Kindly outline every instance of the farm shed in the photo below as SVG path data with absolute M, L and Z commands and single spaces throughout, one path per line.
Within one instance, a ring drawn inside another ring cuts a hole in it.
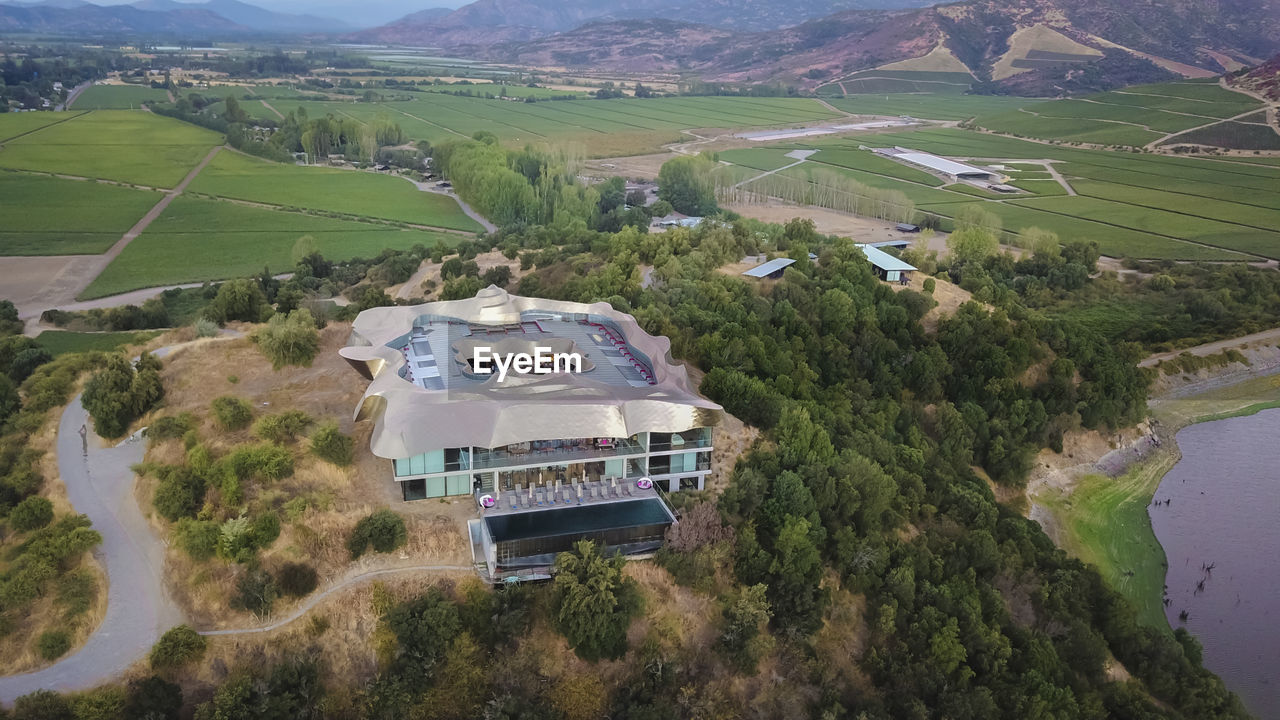
M 858 245 L 873 267 L 880 279 L 890 282 L 900 282 L 905 284 L 911 272 L 917 269 L 913 266 L 877 248 L 866 245 Z

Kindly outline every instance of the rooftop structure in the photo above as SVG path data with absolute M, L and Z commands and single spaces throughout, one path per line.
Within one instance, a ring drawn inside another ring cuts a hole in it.
M 967 179 L 977 179 L 988 180 L 998 176 L 995 171 L 955 161 L 928 153 L 895 146 L 891 148 L 873 148 L 875 153 L 909 164 L 918 166 L 950 178 L 954 180 Z
M 784 272 L 785 268 L 797 262 L 790 258 L 777 258 L 760 264 L 743 272 L 742 275 L 754 278 L 780 278 Z
M 890 282 L 901 282 L 905 284 L 910 272 L 918 269 L 898 258 L 870 245 L 860 244 L 859 247 L 872 265 L 874 270 L 881 279 Z
M 470 529 L 477 562 L 490 578 L 524 576 L 581 537 L 593 537 L 625 552 L 651 551 L 675 516 L 662 502 L 660 492 L 702 488 L 711 469 L 712 429 L 722 417 L 721 407 L 695 394 L 684 367 L 671 361 L 669 340 L 644 333 L 633 318 L 604 303 L 588 304 L 519 297 L 491 285 L 470 299 L 368 309 L 355 318 L 349 343 L 339 354 L 371 381 L 356 411 L 356 420 L 373 422 L 370 447 L 374 455 L 391 460 L 391 473 L 405 500 L 471 494 L 482 516 Z M 542 353 L 558 357 L 577 356 L 578 361 L 521 367 L 510 358 Z M 538 520 L 497 521 L 495 517 L 563 510 Z M 641 501 L 658 502 L 664 515 L 655 521 L 654 505 L 634 505 Z M 514 536 L 512 527 L 532 528 Z M 603 508 L 616 503 L 628 504 L 627 508 Z

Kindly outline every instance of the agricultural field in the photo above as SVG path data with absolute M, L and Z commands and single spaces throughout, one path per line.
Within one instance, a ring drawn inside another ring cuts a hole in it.
M 830 99 L 831 105 L 845 112 L 868 115 L 905 116 L 936 120 L 964 120 L 1000 110 L 1014 110 L 1020 107 L 1034 107 L 1039 101 L 1034 99 L 990 96 L 960 95 L 939 93 L 929 94 L 904 94 L 889 94 L 861 95 Z
M 151 187 L 169 188 L 178 184 L 213 147 L 224 142 L 220 134 L 180 121 L 140 111 L 105 110 L 88 112 L 13 139 L 0 148 L 0 168 L 48 172 L 124 182 Z
M 0 197 L 5 199 L 0 205 L 0 256 L 35 255 L 97 254 L 105 251 L 154 206 L 162 197 L 160 193 L 88 181 L 81 181 L 15 172 L 0 172 Z
M 402 178 L 363 172 L 317 167 L 301 167 L 271 162 L 232 152 L 222 152 L 187 186 L 190 192 L 268 204 L 350 215 L 362 216 L 479 233 L 483 228 L 464 213 L 452 197 L 420 191 L 414 185 Z
M 1101 51 L 1078 43 L 1046 25 L 1038 24 L 1028 27 L 1020 28 L 1011 35 L 1008 42 L 1009 48 L 1005 54 L 996 61 L 992 69 L 992 78 L 997 81 L 1022 72 L 1046 66 L 1067 63 L 1084 63 L 1102 56 Z
M 30 133 L 50 125 L 70 120 L 77 117 L 80 113 L 48 112 L 8 112 L 0 114 L 0 143 L 4 143 L 26 134 Z
M 1005 163 L 1014 184 L 1037 196 L 988 196 L 967 186 L 928 187 L 870 164 L 874 161 L 893 162 L 855 149 L 858 139 L 823 139 L 721 155 L 723 159 L 752 167 L 767 167 L 770 155 L 803 146 L 820 150 L 802 165 L 781 171 L 781 176 L 807 180 L 817 168 L 835 170 L 873 187 L 901 190 L 922 210 L 949 219 L 964 205 L 976 202 L 1000 216 L 1009 232 L 1035 226 L 1058 233 L 1062 239 L 1094 239 L 1106 255 L 1167 259 L 1216 260 L 1280 258 L 1280 197 L 1273 190 L 1280 182 L 1280 168 L 1201 159 L 1101 151 L 1048 145 L 961 130 L 942 129 L 876 134 L 876 145 L 900 145 L 956 158 Z M 1079 195 L 1072 197 L 1040 164 L 1008 162 L 1019 159 L 1050 159 Z M 825 156 L 838 159 L 845 167 L 818 162 Z M 901 172 L 918 173 L 916 169 L 899 165 Z
M 1205 83 L 1176 82 L 1139 86 L 1072 99 L 1028 103 L 1010 111 L 986 113 L 978 117 L 978 124 L 991 131 L 1026 137 L 1107 145 L 1145 146 L 1172 133 L 1178 133 L 1210 123 L 1217 119 L 1233 117 L 1262 106 L 1259 102 L 1248 96 Z
M 168 101 L 168 94 L 166 90 L 136 85 L 93 85 L 83 91 L 72 104 L 72 108 L 76 110 L 139 109 L 145 103 L 159 103 Z
M 1171 137 L 1163 145 L 1173 145 L 1187 143 L 1242 150 L 1280 150 L 1280 134 L 1273 128 L 1263 123 L 1250 123 L 1235 121 L 1227 121 L 1204 127 Z
M 286 272 L 293 264 L 292 251 L 299 237 L 312 236 L 317 250 L 332 261 L 375 256 L 386 248 L 405 249 L 421 244 L 431 247 L 438 243 L 455 244 L 465 236 L 455 234 L 401 229 L 392 226 L 333 219 L 246 206 L 224 201 L 184 197 L 176 198 L 159 218 L 112 261 L 83 293 L 84 298 L 104 297 L 139 288 L 240 277 L 262 272 L 265 266 L 273 272 Z
M 367 122 L 382 114 L 397 122 L 410 138 L 435 143 L 470 137 L 479 130 L 493 132 L 503 143 L 512 145 L 569 140 L 585 143 L 591 156 L 612 156 L 656 151 L 660 145 L 679 140 L 683 129 L 706 128 L 741 128 L 786 126 L 830 120 L 840 117 L 816 101 L 808 98 L 759 98 L 715 97 L 550 101 L 530 103 L 456 96 L 440 93 L 421 93 L 415 100 L 378 103 L 279 100 L 270 103 L 283 114 L 304 107 L 309 117 L 322 117 L 327 114 Z
M 880 69 L 860 72 L 823 86 L 818 90 L 819 94 L 829 97 L 839 97 L 847 95 L 878 94 L 926 93 L 961 95 L 972 85 L 973 76 L 965 70 L 957 71 L 921 71 Z

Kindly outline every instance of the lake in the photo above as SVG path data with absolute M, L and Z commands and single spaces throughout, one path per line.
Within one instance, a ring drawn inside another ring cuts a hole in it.
M 1239 694 L 1252 714 L 1262 718 L 1280 718 L 1280 410 L 1269 409 L 1250 416 L 1224 419 L 1189 426 L 1176 433 L 1182 459 L 1162 478 L 1149 511 L 1154 532 L 1168 559 L 1166 614 L 1172 627 L 1185 626 L 1204 646 L 1204 665 L 1221 676 L 1229 689 Z M 1185 611 L 1189 615 L 1184 623 L 1178 616 Z

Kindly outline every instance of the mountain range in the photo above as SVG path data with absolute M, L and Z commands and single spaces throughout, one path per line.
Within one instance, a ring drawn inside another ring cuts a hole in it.
M 452 54 L 520 64 L 627 72 L 690 71 L 710 80 L 737 81 L 783 80 L 811 86 L 863 70 L 908 60 L 909 69 L 973 74 L 978 81 L 1004 82 L 1017 73 L 1023 85 L 1032 77 L 1039 92 L 1057 82 L 1085 74 L 1124 73 L 1128 78 L 1148 74 L 1208 75 L 1222 72 L 1221 57 L 1252 66 L 1280 50 L 1280 0 L 971 0 L 929 7 L 907 0 L 874 3 L 881 9 L 857 7 L 818 17 L 814 14 L 844 4 L 797 0 L 785 4 L 772 0 L 651 0 L 642 6 L 627 0 L 479 0 L 450 13 L 410 16 L 388 25 L 355 33 L 348 37 L 365 42 L 442 45 Z
M 45 0 L 33 3 L 4 2 L 0 0 L 0 32 L 19 32 L 90 36 L 131 33 L 172 35 L 178 37 L 234 36 L 257 34 L 330 34 L 350 31 L 352 27 L 336 19 L 303 14 L 279 13 L 236 0 L 208 0 L 204 2 L 176 2 L 172 0 L 143 0 L 127 5 L 102 6 L 80 0 Z

